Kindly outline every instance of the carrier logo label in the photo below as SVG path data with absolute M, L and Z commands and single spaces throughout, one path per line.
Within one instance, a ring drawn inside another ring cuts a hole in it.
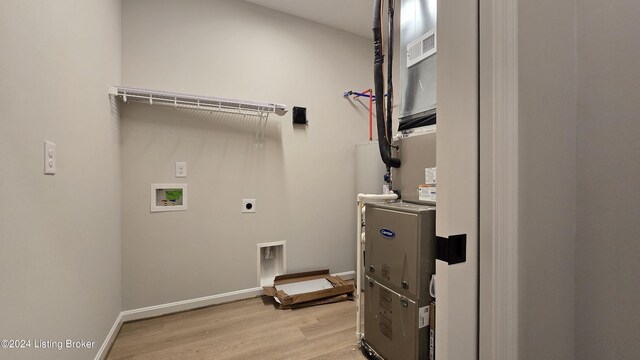
M 384 228 L 380 229 L 380 234 L 385 238 L 391 239 L 395 237 L 395 232 L 392 231 L 388 229 Z

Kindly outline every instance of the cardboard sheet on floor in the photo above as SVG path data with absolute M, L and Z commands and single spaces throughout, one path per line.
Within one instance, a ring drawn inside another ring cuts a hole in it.
M 316 279 L 298 282 L 292 283 L 275 285 L 276 291 L 282 291 L 289 295 L 295 295 L 329 289 L 333 289 L 333 284 L 325 278 Z
M 336 276 L 331 276 L 328 269 L 324 270 L 282 275 L 277 276 L 274 280 L 274 285 L 262 287 L 265 295 L 273 297 L 280 305 L 280 309 L 289 309 L 335 302 L 352 299 L 354 289 L 353 285 Z

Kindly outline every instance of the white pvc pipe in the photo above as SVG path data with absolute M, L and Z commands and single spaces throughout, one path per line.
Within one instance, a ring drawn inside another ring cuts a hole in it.
M 357 199 L 359 202 L 366 203 L 367 201 L 376 200 L 395 200 L 399 197 L 395 193 L 389 194 L 365 194 L 361 193 L 357 195 Z
M 362 273 L 361 275 L 362 267 L 362 218 L 364 205 L 367 201 L 378 200 L 394 200 L 398 199 L 398 194 L 367 194 L 359 193 L 357 197 L 358 206 L 357 211 L 356 234 L 357 249 L 356 270 L 356 335 L 358 343 L 362 339 L 363 335 L 361 328 L 361 281 Z

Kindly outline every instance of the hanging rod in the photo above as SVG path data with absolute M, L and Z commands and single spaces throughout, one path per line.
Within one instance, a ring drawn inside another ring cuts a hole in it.
M 240 113 L 238 114 L 263 116 L 272 113 L 282 116 L 288 111 L 286 105 L 281 104 L 269 103 L 201 96 L 184 94 L 152 90 L 117 86 L 110 86 L 108 92 L 110 95 L 121 98 L 124 102 L 132 101 L 137 102 L 146 102 L 152 105 L 158 105 L 171 106 L 177 108 L 184 108 L 209 111 Z

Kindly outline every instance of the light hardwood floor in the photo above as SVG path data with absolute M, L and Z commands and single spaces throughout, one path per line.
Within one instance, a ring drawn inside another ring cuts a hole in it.
M 218 360 L 241 359 L 267 359 L 330 360 L 351 359 L 361 360 L 366 359 L 355 345 L 355 302 L 351 301 L 322 305 L 294 310 L 278 310 L 274 306 L 271 298 L 254 298 L 182 313 L 124 324 L 108 356 L 107 360 L 179 360 L 214 359 Z

